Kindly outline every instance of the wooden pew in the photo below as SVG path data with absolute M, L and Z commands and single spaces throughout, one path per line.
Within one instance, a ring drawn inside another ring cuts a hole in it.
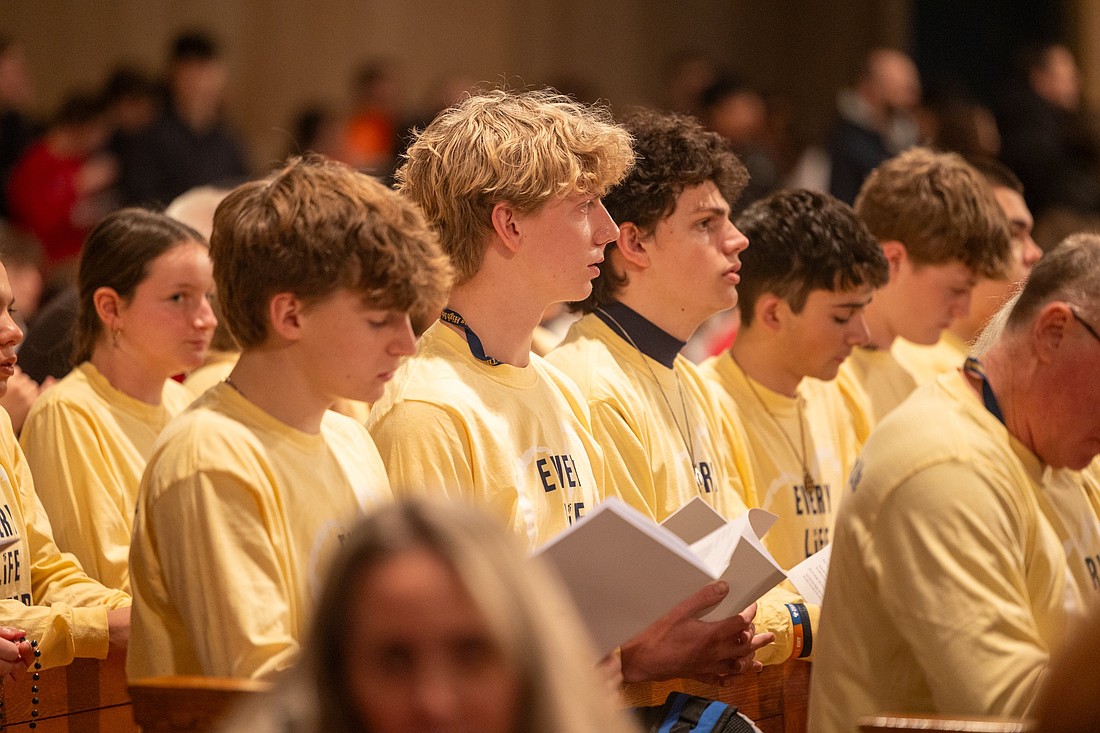
M 807 726 L 808 699 L 812 663 L 795 660 L 779 665 L 766 666 L 762 672 L 736 675 L 728 687 L 718 687 L 689 680 L 677 680 L 659 683 L 628 684 L 623 693 L 624 703 L 629 706 L 661 705 L 671 691 L 681 691 L 733 704 L 743 713 L 754 720 L 763 733 L 805 733 Z
M 127 686 L 123 659 L 106 661 L 79 659 L 69 666 L 42 671 L 38 706 L 32 704 L 30 672 L 14 682 L 9 680 L 1 688 L 6 731 L 28 733 L 31 720 L 38 721 L 37 733 L 209 733 L 230 709 L 243 698 L 267 688 L 266 684 L 248 680 L 193 677 L 168 677 L 144 679 Z M 731 703 L 757 722 L 763 733 L 805 733 L 811 664 L 797 661 L 764 668 L 764 672 L 738 675 L 729 687 L 719 688 L 687 680 L 631 685 L 624 690 L 623 699 L 628 706 L 662 704 L 670 691 L 682 691 Z M 37 719 L 30 714 L 37 707 Z
M 1 692 L 3 704 L 3 731 L 29 733 L 31 720 L 38 723 L 36 733 L 139 733 L 134 721 L 125 675 L 125 660 L 121 656 L 110 660 L 78 659 L 68 666 L 49 669 L 40 672 L 38 706 L 32 703 L 32 670 L 28 670 L 17 680 L 3 680 Z M 31 714 L 36 708 L 38 717 Z
M 914 732 L 937 733 L 1030 733 L 1036 730 L 1030 722 L 1011 719 L 975 716 L 966 717 L 922 714 L 884 714 L 860 718 L 858 723 L 861 733 L 907 733 Z
M 133 704 L 133 716 L 143 733 L 210 733 L 237 705 L 250 696 L 268 689 L 267 683 L 244 679 L 185 676 L 166 676 L 137 680 L 129 686 Z

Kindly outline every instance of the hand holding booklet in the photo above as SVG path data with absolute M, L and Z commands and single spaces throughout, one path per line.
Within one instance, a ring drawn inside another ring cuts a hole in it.
M 660 525 L 615 498 L 603 502 L 581 520 L 537 551 L 557 570 L 590 631 L 601 656 L 629 640 L 707 583 L 720 579 L 727 581 L 731 590 L 724 600 L 701 617 L 706 620 L 721 620 L 737 614 L 786 577 L 760 540 L 777 518 L 774 514 L 756 508 L 728 523 L 698 497 Z

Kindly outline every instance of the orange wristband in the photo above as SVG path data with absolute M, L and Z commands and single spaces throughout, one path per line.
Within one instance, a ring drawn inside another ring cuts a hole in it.
M 795 659 L 809 657 L 812 652 L 812 632 L 809 615 L 804 604 L 785 604 L 791 617 L 793 636 L 792 652 L 789 659 Z

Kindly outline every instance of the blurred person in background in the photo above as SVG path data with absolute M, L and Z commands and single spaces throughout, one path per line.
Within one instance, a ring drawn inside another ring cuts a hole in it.
M 11 170 L 24 151 L 41 133 L 41 125 L 28 113 L 34 97 L 33 83 L 22 46 L 17 40 L 0 35 L 0 218 L 9 218 L 7 200 L 7 183 Z
M 1025 187 L 1027 203 L 1038 221 L 1055 210 L 1092 215 L 1100 214 L 1100 138 L 1095 117 L 1082 103 L 1079 68 L 1069 49 L 1060 43 L 1042 43 L 1024 47 L 1018 54 L 1015 81 L 1005 95 L 998 116 L 1003 138 L 1001 158 L 1019 177 Z
M 350 165 L 373 175 L 388 175 L 394 167 L 399 132 L 397 119 L 399 112 L 401 90 L 394 64 L 390 60 L 378 59 L 363 64 L 355 74 L 352 90 L 352 108 L 345 132 L 344 145 Z
M 838 121 L 833 131 L 829 146 L 831 168 L 829 192 L 846 203 L 853 204 L 864 180 L 879 164 L 919 142 L 919 131 L 915 114 L 921 98 L 921 87 L 917 69 L 911 58 L 900 51 L 886 48 L 875 48 L 867 55 L 852 86 L 841 91 L 838 97 Z
M 228 75 L 217 42 L 206 33 L 191 31 L 177 36 L 172 45 L 167 72 L 167 96 L 161 116 L 134 140 L 130 150 L 122 159 L 122 196 L 124 204 L 163 206 L 191 188 L 206 184 L 235 184 L 249 174 L 245 150 L 223 116 Z
M 61 104 L 43 137 L 29 147 L 17 163 L 9 179 L 8 196 L 13 223 L 24 228 L 35 236 L 44 248 L 47 277 L 60 283 L 71 282 L 84 239 L 98 221 L 114 207 L 108 193 L 118 175 L 117 161 L 102 151 L 109 133 L 105 104 L 100 96 L 76 92 L 67 97 Z

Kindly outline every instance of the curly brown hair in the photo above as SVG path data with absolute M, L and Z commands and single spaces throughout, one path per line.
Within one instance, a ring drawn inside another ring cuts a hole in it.
M 216 209 L 210 249 L 218 295 L 229 330 L 244 350 L 264 343 L 269 329 L 267 310 L 271 298 L 279 292 L 291 292 L 303 300 L 317 302 L 341 288 L 361 292 L 365 301 L 375 308 L 406 311 L 416 315 L 442 305 L 451 279 L 451 269 L 435 235 L 417 207 L 383 184 L 340 163 L 314 156 L 294 159 L 267 179 L 246 183 L 232 191 Z
M 602 201 L 613 219 L 620 224 L 630 222 L 647 235 L 653 232 L 659 222 L 674 211 L 678 198 L 686 188 L 713 181 L 727 202 L 735 202 L 748 182 L 748 173 L 725 139 L 716 133 L 705 130 L 694 118 L 648 109 L 639 109 L 626 116 L 621 124 L 633 138 L 636 164 L 626 177 L 606 193 Z M 605 260 L 600 266 L 600 274 L 594 281 L 591 295 L 583 301 L 570 304 L 570 310 L 588 313 L 614 300 L 627 281 L 626 276 L 615 271 L 609 255 L 605 254 Z M 612 242 L 604 252 L 608 253 L 616 246 Z

